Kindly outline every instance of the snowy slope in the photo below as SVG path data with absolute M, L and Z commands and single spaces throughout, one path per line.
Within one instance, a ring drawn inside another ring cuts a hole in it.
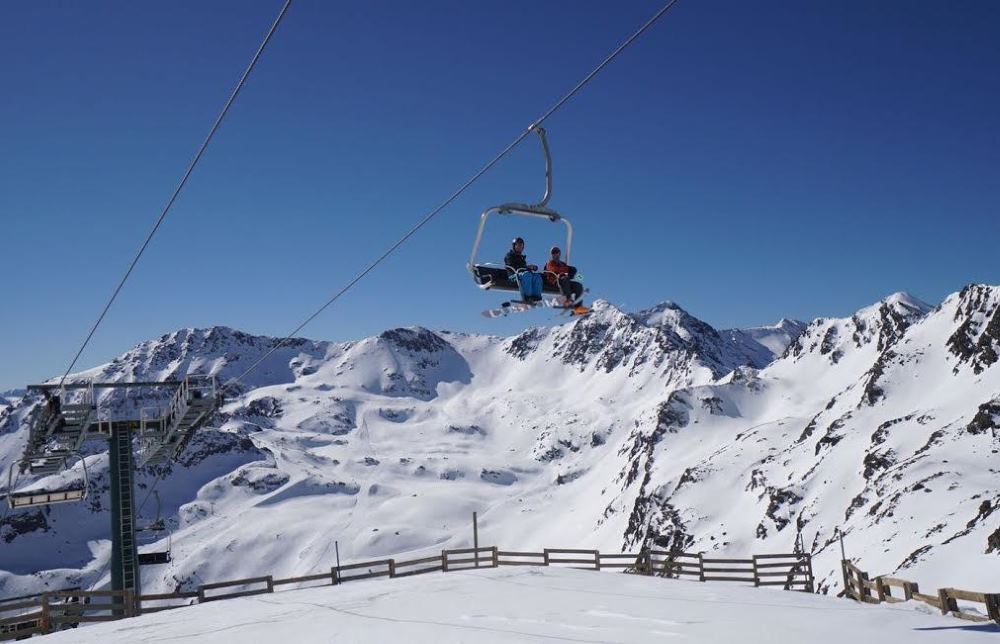
M 1000 630 L 994 624 L 964 625 L 951 618 L 902 606 L 870 606 L 814 595 L 715 583 L 702 583 L 565 569 L 517 569 L 504 568 L 426 575 L 404 579 L 356 582 L 342 586 L 283 592 L 200 605 L 49 635 L 46 641 L 79 644 L 106 644 L 170 640 L 214 644 L 223 633 L 227 641 L 312 643 L 317 642 L 470 642 L 485 643 L 533 641 L 612 642 L 632 643 L 678 641 L 710 643 L 774 644 L 917 641 L 928 644 L 994 642 Z
M 174 527 L 174 563 L 143 569 L 143 586 L 151 592 L 261 574 L 293 575 L 330 567 L 336 538 L 344 560 L 463 546 L 470 542 L 469 517 L 479 511 L 481 541 L 515 548 L 588 547 L 631 550 L 648 543 L 727 553 L 789 551 L 800 526 L 808 545 L 820 554 L 815 571 L 827 589 L 837 586 L 834 529 L 846 530 L 848 548 L 872 573 L 896 572 L 930 586 L 993 587 L 1000 570 L 1000 542 L 987 554 L 1000 513 L 989 515 L 1000 503 L 996 429 L 1000 415 L 1000 368 L 995 366 L 1000 288 L 974 286 L 950 297 L 936 310 L 900 293 L 846 318 L 719 332 L 670 302 L 633 315 L 599 301 L 592 315 L 558 327 L 530 329 L 511 339 L 403 328 L 347 344 L 300 340 L 282 349 L 250 379 L 160 485 L 164 513 Z M 106 456 L 97 442 L 88 461 L 96 490 L 85 505 L 12 513 L 0 526 L 0 596 L 68 583 L 99 584 L 107 582 Z M 140 345 L 111 363 L 77 376 L 113 380 L 151 380 L 195 372 L 237 376 L 276 341 L 221 328 L 180 331 Z M 0 467 L 16 458 L 23 440 L 27 402 L 0 411 Z M 118 394 L 101 399 L 107 413 L 123 414 L 141 404 Z M 141 474 L 137 496 L 142 499 L 152 473 Z
M 765 366 L 778 357 L 782 356 L 789 346 L 804 332 L 807 327 L 805 323 L 794 320 L 783 319 L 774 325 L 721 331 L 721 333 L 729 336 L 730 341 L 743 347 L 745 352 L 760 356 L 756 364 L 751 362 L 751 366 L 761 367 Z M 767 351 L 762 351 L 759 347 L 763 347 Z
M 844 320 L 815 320 L 781 358 L 759 372 L 744 368 L 716 383 L 674 391 L 655 424 L 635 428 L 631 468 L 646 472 L 633 511 L 636 541 L 646 538 L 695 550 L 721 549 L 732 552 L 788 547 L 800 529 L 811 551 L 821 553 L 816 565 L 822 584 L 836 586 L 835 529 L 844 530 L 849 553 L 875 574 L 890 573 L 931 585 L 995 586 L 1000 573 L 997 508 L 1000 504 L 1000 463 L 995 418 L 981 411 L 1000 391 L 1000 369 L 993 369 L 1000 288 L 972 287 L 950 297 L 935 311 L 904 295 L 895 295 Z M 719 490 L 726 490 L 724 502 L 719 503 Z

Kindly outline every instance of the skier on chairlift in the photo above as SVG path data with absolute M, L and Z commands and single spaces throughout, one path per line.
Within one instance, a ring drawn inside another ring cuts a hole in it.
M 524 301 L 528 303 L 534 303 L 542 300 L 542 276 L 536 272 L 539 268 L 535 264 L 528 264 L 524 252 L 525 243 L 523 238 L 517 237 L 512 242 L 512 246 L 505 256 L 504 263 L 511 274 L 511 279 L 517 282 Z
M 561 260 L 561 249 L 555 246 L 550 249 L 550 259 L 545 266 L 544 271 L 545 280 L 552 286 L 557 286 L 565 298 L 563 304 L 564 308 L 572 308 L 576 311 L 581 312 L 587 310 L 582 301 L 583 293 L 583 285 L 574 279 L 577 273 L 577 268 L 566 263 Z

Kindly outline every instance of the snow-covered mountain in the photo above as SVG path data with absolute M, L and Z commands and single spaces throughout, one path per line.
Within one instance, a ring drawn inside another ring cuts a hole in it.
M 5 407 L 17 404 L 24 395 L 26 391 L 17 389 L 9 390 L 8 391 L 0 392 L 0 407 Z
M 330 567 L 337 539 L 343 559 L 429 551 L 470 543 L 469 515 L 480 512 L 480 541 L 518 548 L 560 546 L 631 550 L 648 543 L 731 554 L 790 551 L 798 530 L 818 557 L 815 568 L 823 588 L 837 587 L 839 551 L 833 545 L 837 528 L 845 532 L 848 551 L 874 573 L 895 572 L 928 585 L 993 586 L 1000 570 L 1000 455 L 1000 366 L 1000 287 L 970 286 L 933 309 L 911 297 L 898 293 L 849 317 L 720 332 L 669 302 L 632 315 L 599 301 L 591 315 L 561 326 L 531 329 L 509 338 L 399 328 L 357 342 L 335 343 L 296 340 L 255 371 L 159 485 L 163 513 L 173 524 L 173 563 L 143 569 L 144 587 L 161 590 L 265 573 L 289 575 Z M 10 513 L 0 528 L 0 596 L 68 583 L 95 584 L 107 580 L 106 456 L 97 442 L 88 461 L 94 491 L 86 503 Z M 112 362 L 74 377 L 107 380 L 155 380 L 196 372 L 235 377 L 277 341 L 218 327 L 184 330 L 144 343 Z M 22 449 L 30 399 L 0 409 L 0 466 L 8 466 Z M 105 414 L 126 414 L 155 400 L 136 401 L 119 392 L 100 399 Z M 153 473 L 139 476 L 137 496 L 142 500 Z

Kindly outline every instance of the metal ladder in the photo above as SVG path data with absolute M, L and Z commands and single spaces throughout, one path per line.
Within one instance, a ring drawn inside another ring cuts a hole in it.
M 157 420 L 144 414 L 141 422 L 139 466 L 162 463 L 175 457 L 180 449 L 216 407 L 216 382 L 213 376 L 187 376 L 175 393 L 165 414 Z
M 117 590 L 135 590 L 139 588 L 139 574 L 134 517 L 134 472 L 131 445 L 131 433 L 124 429 L 118 428 L 113 430 L 110 439 L 110 455 L 112 461 L 112 506 L 114 514 L 113 521 L 114 525 L 113 544 L 112 587 Z

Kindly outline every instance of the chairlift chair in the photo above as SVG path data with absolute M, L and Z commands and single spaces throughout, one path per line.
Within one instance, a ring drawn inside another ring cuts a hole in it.
M 167 526 L 161 514 L 161 504 L 158 492 L 154 490 L 153 492 L 156 502 L 156 517 L 152 522 L 135 528 L 137 546 L 149 545 L 161 540 L 166 533 L 167 545 L 165 550 L 160 550 L 141 552 L 137 552 L 137 561 L 139 565 L 154 565 L 170 563 L 172 559 L 171 553 L 172 543 L 172 532 Z M 152 537 L 139 536 L 148 534 Z
M 514 268 L 501 264 L 477 261 L 478 253 L 487 221 L 491 215 L 498 214 L 545 219 L 553 223 L 562 222 L 566 229 L 566 239 L 563 249 L 565 262 L 569 263 L 574 228 L 569 220 L 547 206 L 552 193 L 552 169 L 551 156 L 544 129 L 538 125 L 531 128 L 539 137 L 542 145 L 546 166 L 546 190 L 541 200 L 536 204 L 508 203 L 487 208 L 481 215 L 480 222 L 467 267 L 478 287 L 483 290 L 492 290 L 512 292 L 520 292 Z M 558 295 L 566 295 L 559 286 L 559 281 L 555 280 L 550 285 L 549 280 L 543 280 L 543 293 Z
M 89 491 L 89 476 L 85 458 L 78 453 L 73 454 L 45 457 L 39 461 L 18 461 L 11 464 L 8 473 L 8 485 L 7 498 L 8 506 L 12 509 L 21 509 L 55 504 L 59 503 L 83 501 L 87 498 Z M 59 459 L 59 469 L 64 469 L 66 461 L 74 455 L 80 458 L 84 475 L 82 487 L 76 486 L 53 490 L 27 490 L 19 492 L 15 491 L 20 475 L 25 471 L 40 463 L 48 467 L 48 460 Z

